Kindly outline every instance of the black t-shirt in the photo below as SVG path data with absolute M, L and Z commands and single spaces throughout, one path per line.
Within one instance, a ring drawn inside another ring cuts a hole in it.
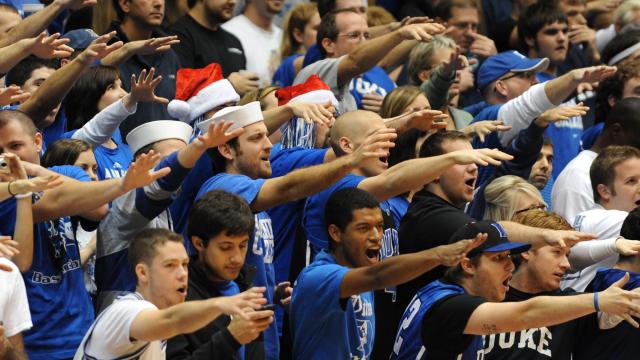
M 443 298 L 431 306 L 423 318 L 422 327 L 422 342 L 425 347 L 428 354 L 428 359 L 453 359 L 459 354 L 463 353 L 477 336 L 469 335 L 463 333 L 470 317 L 477 307 L 486 302 L 483 298 L 466 294 L 460 295 L 454 295 Z
M 224 78 L 230 74 L 246 68 L 246 60 L 243 48 L 239 40 L 233 35 L 220 27 L 214 31 L 206 28 L 197 23 L 194 19 L 187 14 L 176 21 L 171 27 L 170 31 L 180 39 L 180 43 L 172 47 L 177 53 L 183 67 L 190 68 L 201 68 L 205 67 L 211 63 L 217 63 L 221 66 Z
M 443 199 L 428 191 L 422 190 L 415 194 L 406 214 L 402 219 L 399 231 L 399 254 L 413 253 L 447 244 L 451 236 L 461 227 L 475 220 Z M 427 284 L 442 277 L 446 268 L 439 266 L 415 279 L 397 287 L 396 312 L 397 321 L 399 321 L 409 303 L 418 290 Z
M 553 326 L 529 329 L 515 332 L 495 334 L 484 336 L 485 360 L 518 360 L 571 359 L 579 323 L 577 319 L 565 323 Z M 505 296 L 505 302 L 517 302 L 524 301 L 537 296 L 569 296 L 579 294 L 571 289 L 560 290 L 535 294 L 525 293 L 511 287 Z

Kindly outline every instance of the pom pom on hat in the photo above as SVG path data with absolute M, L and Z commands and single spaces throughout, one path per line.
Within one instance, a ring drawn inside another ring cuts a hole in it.
M 143 147 L 161 140 L 174 139 L 178 139 L 183 141 L 188 144 L 191 136 L 193 132 L 193 128 L 186 123 L 173 120 L 159 120 L 143 124 L 135 128 L 127 134 L 126 139 L 133 154 L 140 150 Z
M 209 126 L 212 122 L 216 123 L 222 120 L 226 122 L 233 122 L 234 124 L 227 130 L 230 132 L 238 128 L 242 128 L 257 122 L 264 120 L 259 101 L 255 101 L 242 106 L 230 106 L 219 111 L 211 118 L 202 122 L 197 125 L 202 133 L 207 133 Z
M 281 106 L 290 102 L 307 102 L 319 104 L 323 104 L 330 102 L 334 107 L 338 107 L 338 101 L 328 85 L 321 80 L 316 74 L 312 75 L 303 83 L 276 90 L 276 96 L 278 100 L 278 105 Z
M 217 63 L 211 63 L 207 67 L 199 69 L 183 68 L 178 70 L 176 82 L 176 94 L 175 99 L 170 102 L 168 106 L 168 111 L 171 116 L 185 122 L 190 122 L 208 111 L 226 103 L 237 101 L 241 98 L 235 90 L 230 82 L 223 77 L 221 68 Z

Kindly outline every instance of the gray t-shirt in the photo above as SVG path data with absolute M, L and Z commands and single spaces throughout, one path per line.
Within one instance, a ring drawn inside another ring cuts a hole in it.
M 337 109 L 340 114 L 343 114 L 349 111 L 357 110 L 357 105 L 355 99 L 351 94 L 349 90 L 349 81 L 339 88 L 337 76 L 340 62 L 345 56 L 338 58 L 329 58 L 321 60 L 307 66 L 300 71 L 295 78 L 293 84 L 295 85 L 305 82 L 311 75 L 316 74 L 328 85 L 338 101 L 339 101 L 339 108 Z

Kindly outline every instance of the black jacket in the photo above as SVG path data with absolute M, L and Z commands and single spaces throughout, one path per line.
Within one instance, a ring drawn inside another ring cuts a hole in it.
M 130 92 L 131 88 L 131 75 L 134 74 L 138 77 L 141 71 L 145 69 L 155 68 L 155 77 L 162 75 L 162 79 L 155 92 L 157 96 L 164 97 L 170 100 L 175 97 L 176 87 L 176 73 L 181 66 L 177 54 L 172 50 L 148 56 L 134 55 L 119 67 L 122 84 L 123 88 Z M 135 114 L 129 116 L 120 126 L 123 140 L 131 130 L 138 126 L 151 121 L 172 119 L 167 110 L 167 105 L 156 103 L 142 102 L 137 105 L 137 110 Z M 108 31 L 117 31 L 116 37 L 111 41 L 114 42 L 119 40 L 125 43 L 129 42 L 129 40 L 123 31 L 119 22 L 114 21 Z M 152 37 L 161 37 L 167 35 L 158 30 L 152 33 Z
M 233 338 L 227 328 L 230 322 L 230 316 L 221 315 L 209 324 L 194 333 L 177 336 L 168 340 L 166 353 L 168 360 L 189 359 L 228 359 L 239 360 L 238 351 L 241 345 Z M 189 265 L 189 273 L 187 301 L 208 299 L 222 296 L 215 284 L 209 280 L 200 262 L 194 256 Z M 245 346 L 245 360 L 264 360 L 264 343 L 261 336 Z M 251 266 L 245 265 L 236 281 L 241 292 L 246 290 L 252 286 L 253 275 L 255 271 Z

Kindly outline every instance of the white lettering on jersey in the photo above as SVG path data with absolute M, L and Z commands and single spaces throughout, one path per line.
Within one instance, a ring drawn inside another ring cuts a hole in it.
M 520 349 L 527 348 L 531 349 L 544 356 L 552 357 L 552 353 L 549 345 L 552 338 L 552 334 L 548 328 L 544 327 L 524 330 L 517 332 L 494 334 L 484 337 L 486 345 L 485 352 L 489 353 L 494 349 L 496 335 L 498 338 L 498 345 L 500 349 L 510 349 L 515 346 Z M 535 334 L 539 332 L 539 337 L 536 342 Z M 516 338 L 520 337 L 519 338 L 516 345 Z

